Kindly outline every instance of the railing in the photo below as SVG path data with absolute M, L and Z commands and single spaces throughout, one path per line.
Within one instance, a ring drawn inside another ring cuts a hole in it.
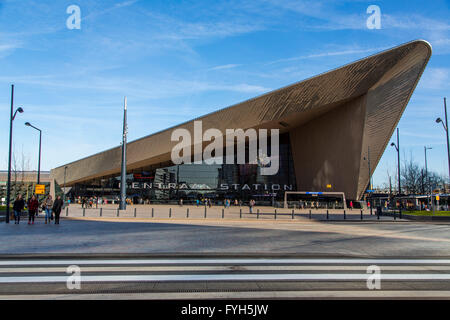
M 287 209 L 268 207 L 248 207 L 232 206 L 228 207 L 218 206 L 171 206 L 145 206 L 128 206 L 128 210 L 121 210 L 113 206 L 93 208 L 82 208 L 78 206 L 67 206 L 61 214 L 62 217 L 83 218 L 119 218 L 142 219 L 205 219 L 218 219 L 222 220 L 226 219 L 287 220 L 311 219 L 325 221 L 394 221 L 401 217 L 398 210 L 382 210 L 375 208 L 373 210 L 353 209 L 323 209 L 319 208 L 307 209 L 301 209 L 291 208 Z

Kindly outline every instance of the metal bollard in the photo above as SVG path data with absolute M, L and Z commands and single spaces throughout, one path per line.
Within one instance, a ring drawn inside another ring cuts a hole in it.
M 394 220 L 396 220 L 396 213 L 395 209 L 393 213 L 394 216 Z
M 277 219 L 277 210 L 275 209 L 274 219 Z
M 171 218 L 172 210 L 172 208 L 169 208 L 169 218 Z
M 292 211 L 292 219 L 294 219 L 294 208 Z
M 152 219 L 154 216 L 154 208 L 152 208 L 151 215 Z
M 83 218 L 85 215 L 85 208 L 83 208 Z
M 360 213 L 360 220 L 363 220 L 363 211 L 361 208 Z
M 257 219 L 259 219 L 259 209 L 257 209 Z
M 240 218 L 242 218 L 242 207 L 240 210 Z
M 102 208 L 100 208 L 100 214 L 99 214 L 101 218 L 102 216 Z
M 119 207 L 117 210 L 117 217 L 119 217 Z
M 329 217 L 329 210 L 327 210 L 326 213 L 326 218 L 328 221 Z
M 344 210 L 344 220 L 346 220 L 346 210 Z
M 204 216 L 205 220 L 207 216 L 207 208 L 205 205 Z
M 222 220 L 224 217 L 224 208 L 222 208 Z
M 187 208 L 186 218 L 189 218 L 189 208 Z
M 68 216 L 68 207 L 66 207 L 66 216 Z
M 134 217 L 138 216 L 137 215 L 137 211 L 136 213 L 137 210 L 135 206 L 134 211 Z
M 310 208 L 309 213 L 309 219 L 313 218 L 312 217 L 312 213 Z

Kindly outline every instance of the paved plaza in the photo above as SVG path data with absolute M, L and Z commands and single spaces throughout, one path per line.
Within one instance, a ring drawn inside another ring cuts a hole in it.
M 173 208 L 171 219 L 168 216 L 168 207 L 159 206 L 152 219 L 147 211 L 137 209 L 136 218 L 132 207 L 116 216 L 117 210 L 104 208 L 102 218 L 97 209 L 86 209 L 84 218 L 81 208 L 70 207 L 68 218 L 63 213 L 60 225 L 45 225 L 41 215 L 36 221 L 35 225 L 29 225 L 24 221 L 19 225 L 0 223 L 0 232 L 9 244 L 0 248 L 0 254 L 39 253 L 220 253 L 228 254 L 239 253 L 283 253 L 358 256 L 447 256 L 450 252 L 450 223 L 429 223 L 400 220 L 395 221 L 390 217 L 379 220 L 365 212 L 362 222 L 357 212 L 349 214 L 346 221 L 337 212 L 334 220 L 323 220 L 309 219 L 308 214 L 295 213 L 293 220 L 287 209 L 280 210 L 275 221 L 273 215 L 261 215 L 259 220 L 253 215 L 245 214 L 240 219 L 239 212 L 225 211 L 225 219 L 221 218 L 221 207 L 216 208 L 216 212 L 210 211 L 206 219 L 201 215 L 204 208 L 192 209 L 188 220 L 182 214 L 187 208 Z

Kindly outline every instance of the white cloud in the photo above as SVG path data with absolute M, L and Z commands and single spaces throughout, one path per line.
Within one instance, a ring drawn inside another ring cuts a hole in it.
M 428 89 L 440 89 L 449 88 L 450 73 L 450 69 L 444 68 L 429 68 L 425 70 L 425 71 L 420 82 L 420 87 Z
M 237 67 L 242 65 L 238 64 L 227 64 L 225 65 L 221 65 L 214 67 L 213 67 L 207 70 L 213 71 L 214 70 L 220 70 L 236 68 Z

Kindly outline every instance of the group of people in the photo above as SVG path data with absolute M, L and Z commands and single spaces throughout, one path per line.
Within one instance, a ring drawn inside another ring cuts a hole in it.
M 19 194 L 15 200 L 13 206 L 13 210 L 14 214 L 15 224 L 19 224 L 22 212 L 26 209 L 28 210 L 28 224 L 34 224 L 35 220 L 35 216 L 38 214 L 40 205 L 36 195 L 33 194 L 31 198 L 26 202 L 23 198 L 22 194 Z M 50 224 L 51 220 L 53 220 L 53 213 L 54 215 L 55 224 L 59 224 L 60 220 L 60 213 L 63 208 L 64 204 L 61 196 L 57 196 L 56 200 L 53 201 L 52 196 L 48 195 L 41 204 L 42 209 L 45 213 L 45 224 Z

